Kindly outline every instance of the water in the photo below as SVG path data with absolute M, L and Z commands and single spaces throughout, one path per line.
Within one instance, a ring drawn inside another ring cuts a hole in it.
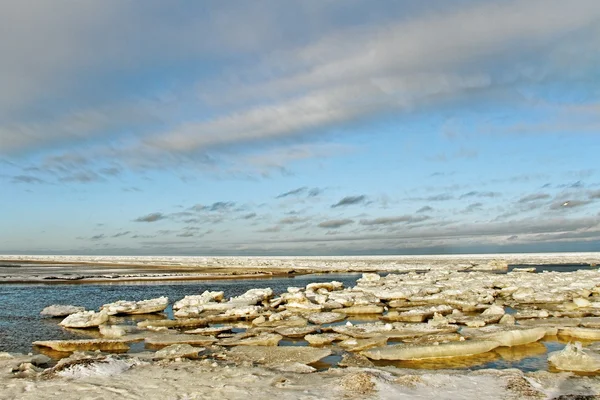
M 558 265 L 510 265 L 507 272 L 509 272 L 516 268 L 535 268 L 537 273 L 541 273 L 545 271 L 552 272 L 573 272 L 579 270 L 594 270 L 599 268 L 598 266 L 594 266 L 587 264 L 560 264 Z
M 61 319 L 41 318 L 38 313 L 45 307 L 51 304 L 69 304 L 83 306 L 87 309 L 98 309 L 101 305 L 119 300 L 140 300 L 164 296 L 169 296 L 171 304 L 187 295 L 199 294 L 206 290 L 223 290 L 226 297 L 237 296 L 253 288 L 271 288 L 277 293 L 285 292 L 289 286 L 305 287 L 308 283 L 317 282 L 342 281 L 346 287 L 353 287 L 361 274 L 323 274 L 263 279 L 163 282 L 119 282 L 96 284 L 30 284 L 0 285 L 0 297 L 2 301 L 0 309 L 0 351 L 20 352 L 25 353 L 32 351 L 31 342 L 38 340 L 73 339 L 89 337 L 90 331 L 70 330 L 58 326 Z M 377 362 L 377 365 L 392 365 L 404 368 L 434 369 L 449 368 L 459 369 L 508 368 L 517 368 L 525 371 L 550 370 L 547 359 L 548 352 L 560 350 L 567 344 L 558 338 L 546 338 L 540 342 L 511 348 L 499 348 L 488 353 L 477 356 L 418 362 Z M 536 267 L 536 272 L 549 271 L 569 272 L 581 269 L 598 268 L 587 265 L 573 265 L 550 266 L 546 265 L 536 266 L 511 266 L 509 270 L 518 267 Z M 118 324 L 133 324 L 138 321 L 153 318 L 172 318 L 172 311 L 170 306 L 166 311 L 166 315 L 147 315 L 120 317 Z M 318 368 L 324 369 L 337 364 L 341 358 L 340 353 L 336 352 L 319 363 Z M 279 345 L 294 346 L 306 346 L 307 342 L 301 340 L 283 340 Z M 372 322 L 378 320 L 366 317 L 349 319 L 354 323 Z M 144 351 L 143 343 L 132 344 L 132 351 Z M 510 313 L 515 310 L 506 309 Z

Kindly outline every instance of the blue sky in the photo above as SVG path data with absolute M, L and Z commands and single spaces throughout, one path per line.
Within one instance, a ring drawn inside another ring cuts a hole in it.
M 594 0 L 448 1 L 228 1 L 8 1 L 0 4 L 0 166 L 0 253 L 259 255 L 398 254 L 517 251 L 600 251 L 600 3 Z

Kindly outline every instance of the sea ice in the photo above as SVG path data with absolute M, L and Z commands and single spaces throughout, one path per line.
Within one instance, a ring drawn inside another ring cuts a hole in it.
M 43 316 L 56 317 L 65 317 L 69 315 L 85 311 L 84 307 L 75 306 L 71 305 L 58 305 L 54 304 L 44 308 L 39 314 Z
M 104 311 L 97 312 L 91 311 L 84 311 L 70 315 L 61 321 L 59 325 L 70 328 L 83 328 L 96 327 L 108 321 L 109 315 Z

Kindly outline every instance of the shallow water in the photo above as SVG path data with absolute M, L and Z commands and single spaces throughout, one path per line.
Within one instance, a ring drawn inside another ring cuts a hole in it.
M 87 338 L 94 335 L 95 330 L 80 330 L 63 328 L 58 325 L 60 318 L 43 318 L 38 315 L 43 308 L 51 304 L 67 304 L 83 306 L 87 309 L 98 309 L 101 305 L 119 300 L 140 300 L 164 296 L 168 296 L 171 304 L 187 295 L 199 294 L 206 290 L 223 290 L 226 297 L 237 296 L 253 288 L 272 288 L 276 294 L 285 292 L 289 286 L 305 287 L 308 283 L 317 282 L 342 281 L 346 287 L 353 287 L 361 274 L 317 274 L 291 277 L 281 277 L 265 279 L 163 282 L 120 282 L 96 284 L 24 284 L 0 285 L 0 298 L 2 302 L 0 309 L 0 351 L 19 352 L 26 353 L 32 351 L 31 342 L 38 340 L 77 339 Z M 548 370 L 547 353 L 562 349 L 567 343 L 557 337 L 545 339 L 538 343 L 510 348 L 500 348 L 485 354 L 477 356 L 420 362 L 378 362 L 377 365 L 392 365 L 405 368 L 433 369 L 450 368 L 458 369 L 507 368 L 517 368 L 525 371 Z M 138 320 L 173 318 L 170 305 L 164 314 L 117 317 L 119 324 L 135 324 Z M 588 265 L 529 266 L 510 266 L 509 271 L 516 267 L 536 267 L 537 272 L 548 271 L 559 271 L 566 272 L 582 269 L 595 268 Z M 336 365 L 341 358 L 341 350 L 321 361 L 317 367 L 321 369 Z M 308 342 L 301 340 L 283 340 L 279 345 L 292 346 L 306 346 Z M 376 318 L 365 316 L 361 318 L 349 318 L 354 323 L 376 321 Z M 144 343 L 133 343 L 130 352 L 144 351 Z M 510 314 L 515 310 L 507 310 Z

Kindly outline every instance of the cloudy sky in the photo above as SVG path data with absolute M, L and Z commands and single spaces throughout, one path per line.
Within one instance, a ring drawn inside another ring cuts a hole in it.
M 238 1 L 5 0 L 0 3 L 0 253 L 265 255 L 384 254 L 520 251 L 600 251 L 600 2 L 596 0 L 428 0 L 373 1 L 369 0 Z

